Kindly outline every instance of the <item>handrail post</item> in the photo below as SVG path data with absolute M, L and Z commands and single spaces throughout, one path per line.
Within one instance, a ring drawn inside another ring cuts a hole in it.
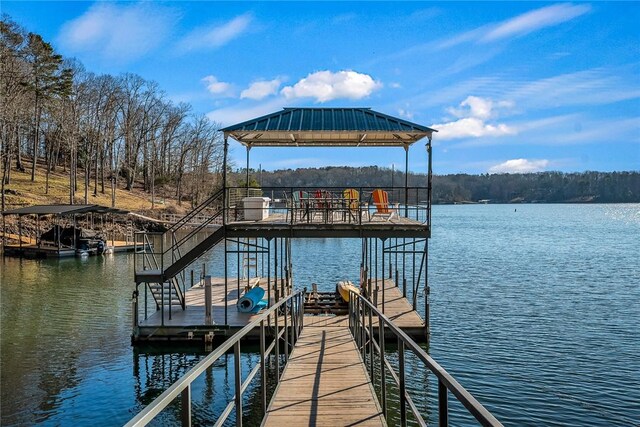
M 369 338 L 370 342 L 369 343 L 370 365 L 370 378 L 372 385 L 374 382 L 374 349 L 373 326 L 372 311 L 370 308 L 368 312 L 369 328 Z
M 284 350 L 285 360 L 285 366 L 288 361 L 289 351 L 289 340 L 288 319 L 288 313 L 287 302 L 285 302 L 284 305 L 284 332 L 285 346 Z
M 361 347 L 363 361 L 366 361 L 366 310 L 366 306 L 363 301 L 362 303 L 361 316 L 360 320 L 361 324 L 361 343 L 362 349 Z
M 379 337 L 380 359 L 380 379 L 381 399 L 382 413 L 385 419 L 387 414 L 386 401 L 386 386 L 385 357 L 385 339 L 384 332 L 385 334 L 383 319 L 378 315 L 379 327 Z
M 448 391 L 446 385 L 440 380 L 438 380 L 438 403 L 439 425 L 440 427 L 444 427 L 448 426 L 448 397 L 447 393 Z
M 191 427 L 191 384 L 188 384 L 186 388 L 181 392 L 181 406 L 182 404 L 181 413 L 181 425 L 184 427 Z
M 401 422 L 401 426 L 405 427 L 407 423 L 406 410 L 406 402 L 405 371 L 405 361 L 404 342 L 398 336 L 398 349 L 399 389 L 400 411 Z
M 265 362 L 265 324 L 264 319 L 260 322 L 260 364 L 261 386 L 261 395 L 263 414 L 266 414 L 267 406 L 267 380 Z
M 275 352 L 276 374 L 276 384 L 280 383 L 279 382 L 280 368 L 280 355 L 279 346 L 280 342 L 279 335 L 279 326 L 278 313 L 278 309 L 274 309 L 275 327 L 275 335 L 274 339 L 275 343 Z
M 242 398 L 241 394 L 242 382 L 241 378 L 240 355 L 240 339 L 234 345 L 234 359 L 235 381 L 235 398 L 236 420 L 236 427 L 242 427 Z

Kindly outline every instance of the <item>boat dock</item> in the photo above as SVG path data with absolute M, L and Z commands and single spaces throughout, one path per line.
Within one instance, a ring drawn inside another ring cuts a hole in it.
M 315 426 L 386 426 L 386 421 L 354 339 L 349 329 L 347 316 L 334 317 L 308 316 L 304 320 L 304 327 L 292 352 L 264 418 L 262 426 L 304 425 Z
M 202 281 L 187 290 L 184 295 L 185 309 L 176 304 L 166 304 L 163 310 L 154 310 L 150 297 L 146 303 L 149 313 L 140 319 L 134 339 L 138 343 L 152 341 L 181 341 L 202 340 L 204 336 L 211 334 L 215 337 L 226 337 L 234 334 L 257 318 L 259 314 L 239 312 L 236 306 L 238 299 L 238 288 L 242 290 L 247 283 L 256 283 L 268 292 L 265 280 L 260 278 L 244 279 L 228 279 L 228 288 L 225 294 L 224 278 L 211 278 L 211 303 L 210 322 L 207 318 L 205 287 Z M 385 315 L 408 335 L 418 342 L 424 342 L 427 337 L 424 321 L 402 294 L 402 290 L 391 281 L 386 280 L 383 293 L 381 280 L 378 287 L 378 299 L 381 308 L 384 294 Z M 329 315 L 305 315 L 305 325 L 326 322 L 329 318 L 334 322 L 346 321 L 346 315 L 333 316 Z M 247 335 L 248 339 L 260 336 L 257 329 Z M 271 297 L 271 303 L 275 303 L 275 297 Z M 272 288 L 271 295 L 275 295 L 276 291 Z M 139 301 L 140 305 L 145 305 L 145 301 Z M 309 298 L 310 292 L 304 297 Z
M 192 383 L 225 354 L 233 350 L 233 397 L 212 424 L 225 425 L 235 416 L 235 426 L 243 425 L 244 411 L 250 401 L 252 414 L 261 413 L 263 426 L 299 425 L 322 426 L 386 425 L 389 412 L 399 419 L 398 425 L 407 426 L 408 416 L 421 426 L 434 421 L 434 413 L 440 426 L 448 426 L 448 397 L 453 396 L 484 426 L 502 425 L 416 343 L 429 340 L 428 240 L 431 236 L 431 208 L 432 188 L 431 139 L 435 130 L 365 108 L 291 108 L 224 128 L 222 188 L 163 233 L 136 233 L 132 342 L 137 343 L 153 340 L 203 340 L 211 343 L 215 335 L 225 337 L 207 356 L 135 416 L 126 426 L 144 426 L 179 397 L 181 425 L 191 425 Z M 341 187 L 308 188 L 300 187 L 250 188 L 250 149 L 273 147 L 401 147 L 405 153 L 405 181 L 403 187 L 364 187 L 346 183 Z M 360 277 L 349 285 L 348 303 L 319 290 L 305 283 L 295 283 L 295 268 L 311 266 L 317 277 L 336 272 L 312 258 L 304 266 L 293 266 L 291 241 L 298 238 L 356 239 L 360 244 L 359 259 L 342 273 Z M 428 376 L 438 400 L 429 414 L 421 413 L 410 396 L 406 373 L 417 370 Z M 246 187 L 229 187 L 227 177 L 228 138 L 246 146 Z M 426 137 L 427 172 L 422 186 L 408 186 L 409 147 Z M 204 282 L 194 286 L 194 262 L 218 244 L 223 254 L 222 265 L 214 267 L 217 278 L 201 275 Z M 252 281 L 265 290 L 264 309 L 256 314 L 241 314 L 236 307 L 237 300 L 254 294 Z M 242 343 L 249 339 L 259 340 L 260 355 L 248 373 L 241 370 Z M 316 312 L 330 315 L 304 315 L 308 304 Z M 424 307 L 424 320 L 417 312 L 418 306 Z M 200 217 L 199 226 L 188 226 Z M 395 348 L 386 352 L 387 342 Z M 191 279 L 187 290 L 188 268 Z

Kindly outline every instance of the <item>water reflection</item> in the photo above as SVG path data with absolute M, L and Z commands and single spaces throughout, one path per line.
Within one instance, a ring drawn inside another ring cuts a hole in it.
M 532 424 L 624 426 L 640 419 L 640 360 L 637 350 L 640 319 L 637 242 L 640 231 L 640 205 L 521 205 L 515 214 L 511 206 L 486 205 L 480 206 L 435 206 L 433 239 L 430 245 L 430 268 L 432 341 L 430 351 L 433 357 L 505 424 L 520 425 Z M 7 257 L 0 261 L 0 386 L 3 425 L 122 425 L 204 355 L 197 349 L 138 351 L 130 346 L 131 320 L 132 256 L 118 254 L 107 257 L 90 257 L 85 260 L 22 260 Z M 294 279 L 297 286 L 308 286 L 311 281 L 331 286 L 340 278 L 358 279 L 360 240 L 307 239 L 294 243 Z M 222 360 L 193 385 L 195 424 L 207 424 L 217 416 L 233 396 L 233 356 L 226 365 Z M 408 360 L 407 385 L 416 404 L 435 423 L 436 379 Z M 261 418 L 256 380 L 245 394 L 246 423 L 250 425 Z M 211 275 L 221 275 L 221 253 L 214 251 L 203 259 Z M 451 397 L 452 425 L 469 424 Z M 172 406 L 156 424 L 169 424 L 179 419 L 178 406 Z M 254 350 L 242 359 L 244 376 L 259 359 Z M 396 423 L 393 413 L 396 403 L 390 398 L 392 424 Z

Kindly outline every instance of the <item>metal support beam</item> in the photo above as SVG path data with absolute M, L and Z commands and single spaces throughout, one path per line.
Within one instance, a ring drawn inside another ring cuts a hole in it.
M 222 197 L 223 205 L 223 216 L 222 220 L 224 225 L 227 221 L 227 168 L 228 146 L 229 146 L 228 142 L 228 138 L 225 134 L 224 138 L 223 151 L 223 160 L 222 183 L 222 187 L 223 193 Z
M 408 217 L 408 173 L 409 151 L 409 145 L 405 145 L 405 198 L 405 217 Z

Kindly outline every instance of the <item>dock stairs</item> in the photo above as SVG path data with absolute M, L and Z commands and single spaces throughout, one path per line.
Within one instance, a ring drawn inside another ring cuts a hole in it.
M 184 311 L 185 307 L 184 295 L 186 288 L 185 269 L 206 252 L 224 239 L 224 229 L 222 225 L 222 190 L 215 193 L 174 224 L 166 232 L 138 232 L 135 236 L 135 281 L 140 284 L 145 283 L 152 295 L 158 308 L 165 306 L 180 306 Z M 194 225 L 196 219 L 201 222 Z
M 177 278 L 174 277 L 167 282 L 159 283 L 147 283 L 147 285 L 158 309 L 163 306 L 180 306 L 181 309 L 185 309 L 186 304 L 185 301 L 183 289 L 181 288 Z

